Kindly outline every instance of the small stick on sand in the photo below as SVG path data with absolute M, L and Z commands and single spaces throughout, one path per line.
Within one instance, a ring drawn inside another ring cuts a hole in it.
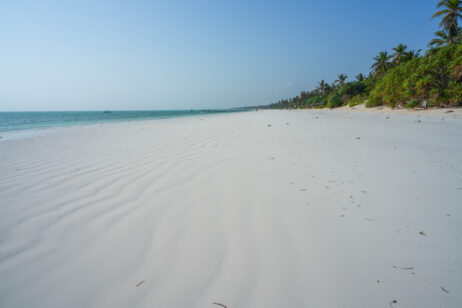
M 219 303 L 213 302 L 214 305 L 216 305 L 226 308 L 228 307 L 224 305 Z
M 144 280 L 143 280 L 137 284 L 136 287 L 138 287 L 143 283 L 146 281 Z

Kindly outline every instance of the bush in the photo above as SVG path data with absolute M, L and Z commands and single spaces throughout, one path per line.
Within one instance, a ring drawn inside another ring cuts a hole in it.
M 325 105 L 327 102 L 326 98 L 325 97 L 320 95 L 316 95 L 307 99 L 303 102 L 304 105 L 308 107 L 312 107 L 321 105 Z
M 326 106 L 331 109 L 333 108 L 342 106 L 342 100 L 341 96 L 338 92 L 334 92 L 328 96 L 328 101 Z
M 441 105 L 459 105 L 462 101 L 462 45 L 450 45 L 434 49 L 423 57 L 414 59 L 404 63 L 390 70 L 380 79 L 377 82 L 369 97 L 370 102 L 368 107 L 382 103 L 390 106 L 401 105 L 407 108 L 413 108 L 423 101 L 427 101 L 431 100 L 436 106 Z
M 452 105 L 458 106 L 462 105 L 462 83 L 455 81 L 454 81 L 450 83 L 450 84 L 448 93 L 451 98 L 452 102 Z
M 347 83 L 342 87 L 338 90 L 338 92 L 342 98 L 345 98 L 345 100 L 349 100 L 350 98 L 364 93 L 366 89 L 366 85 L 362 82 L 356 81 Z
M 411 99 L 413 100 L 408 101 L 405 106 L 405 108 L 410 109 L 412 109 L 421 105 L 421 104 L 420 100 L 416 99 Z
M 357 95 L 348 100 L 347 103 L 349 107 L 353 107 L 360 104 L 364 103 L 365 99 L 365 98 L 362 94 L 358 94 L 360 95 Z
M 366 107 L 369 108 L 374 107 L 381 106 L 384 104 L 382 100 L 375 92 L 376 91 L 372 91 L 369 96 L 367 101 L 366 102 Z

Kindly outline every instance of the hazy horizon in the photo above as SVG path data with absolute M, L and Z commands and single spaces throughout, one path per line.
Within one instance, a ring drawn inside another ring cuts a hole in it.
M 5 1 L 0 4 L 0 32 L 4 43 L 0 51 L 0 111 L 61 111 L 218 109 L 268 104 L 313 88 L 319 80 L 333 81 L 339 73 L 346 73 L 351 81 L 357 73 L 368 73 L 373 58 L 382 50 L 389 50 L 402 42 L 412 49 L 424 49 L 436 30 L 438 22 L 429 20 L 436 7 L 436 0 L 387 1 L 387 5 L 377 0 L 370 1 L 362 0 L 346 1 L 334 0 L 327 3 L 316 1 L 253 2 L 237 1 L 230 3 L 219 3 L 215 1 L 178 2 L 136 1 L 125 3 L 121 1 L 73 1 L 64 3 L 59 1 Z

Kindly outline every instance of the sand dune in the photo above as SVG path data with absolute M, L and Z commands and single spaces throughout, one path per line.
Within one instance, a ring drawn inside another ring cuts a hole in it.
M 255 112 L 53 129 L 21 138 L 4 138 L 0 145 L 0 307 L 218 307 L 214 302 L 231 308 L 260 307 L 460 307 L 462 302 L 462 120 L 458 114 L 392 115 L 387 119 L 383 114 L 316 111 L 261 111 Z

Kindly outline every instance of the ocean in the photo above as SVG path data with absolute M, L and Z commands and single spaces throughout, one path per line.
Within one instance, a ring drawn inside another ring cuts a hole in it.
M 18 131 L 25 130 L 33 130 L 43 128 L 47 128 L 65 126 L 93 124 L 115 122 L 157 119 L 163 119 L 177 117 L 185 117 L 210 114 L 236 112 L 240 112 L 245 110 L 224 109 L 222 110 L 173 110 L 151 111 L 68 111 L 64 112 L 60 111 L 46 112 L 0 112 L 0 132 Z

